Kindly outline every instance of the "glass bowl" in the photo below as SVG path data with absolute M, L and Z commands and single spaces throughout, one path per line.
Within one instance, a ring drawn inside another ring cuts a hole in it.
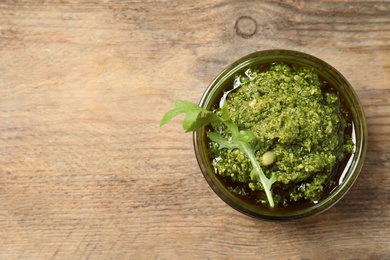
M 338 184 L 315 204 L 313 203 L 307 206 L 293 210 L 281 207 L 272 209 L 263 205 L 254 205 L 249 203 L 231 192 L 223 183 L 223 179 L 215 173 L 208 154 L 208 141 L 206 133 L 207 129 L 203 127 L 196 131 L 193 136 L 194 147 L 197 160 L 204 177 L 214 192 L 227 204 L 238 211 L 249 216 L 259 219 L 272 220 L 291 220 L 309 217 L 321 213 L 335 205 L 349 190 L 358 176 L 361 170 L 366 152 L 367 146 L 367 129 L 366 122 L 362 106 L 355 92 L 352 87 L 344 77 L 334 68 L 325 62 L 313 56 L 300 52 L 288 50 L 267 50 L 253 53 L 238 60 L 225 69 L 213 80 L 204 93 L 200 101 L 199 105 L 205 109 L 210 110 L 218 102 L 225 91 L 226 83 L 233 82 L 236 75 L 243 75 L 246 70 L 250 67 L 268 64 L 275 62 L 284 62 L 290 64 L 294 64 L 313 68 L 319 75 L 323 79 L 330 83 L 340 94 L 350 112 L 350 119 L 352 126 L 352 139 L 355 145 L 354 151 L 339 173 Z

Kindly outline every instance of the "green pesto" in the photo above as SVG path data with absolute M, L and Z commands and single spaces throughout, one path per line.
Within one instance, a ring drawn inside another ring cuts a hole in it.
M 315 203 L 320 199 L 326 185 L 330 183 L 330 178 L 337 163 L 353 150 L 353 145 L 350 137 L 344 134 L 347 124 L 344 118 L 346 113 L 341 104 L 339 96 L 336 92 L 323 90 L 330 88 L 326 82 L 321 81 L 317 73 L 311 69 L 279 63 L 274 63 L 264 70 L 249 69 L 235 81 L 240 83 L 240 87 L 228 94 L 224 103 L 230 117 L 240 130 L 250 130 L 256 137 L 256 157 L 260 164 L 265 175 L 269 178 L 275 173 L 276 181 L 272 186 L 272 192 L 276 204 L 287 206 L 291 201 L 307 200 Z M 230 190 L 240 196 L 250 197 L 259 203 L 266 203 L 266 199 L 261 182 L 253 181 L 250 175 L 252 165 L 248 158 L 239 150 L 220 149 L 218 143 L 210 141 L 211 152 L 216 173 L 228 180 Z M 229 139 L 229 130 L 221 124 L 215 128 L 222 136 Z M 221 110 L 216 110 L 217 115 Z

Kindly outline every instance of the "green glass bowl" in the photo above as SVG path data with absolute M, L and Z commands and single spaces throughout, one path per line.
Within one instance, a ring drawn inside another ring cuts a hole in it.
M 242 213 L 258 219 L 277 220 L 292 220 L 316 215 L 328 209 L 334 205 L 346 194 L 353 184 L 361 171 L 367 147 L 367 129 L 366 122 L 362 106 L 355 92 L 352 87 L 344 77 L 334 68 L 325 62 L 313 56 L 300 52 L 288 50 L 267 50 L 253 53 L 242 58 L 236 61 L 223 71 L 213 80 L 204 93 L 200 101 L 199 105 L 205 109 L 211 110 L 214 104 L 218 102 L 225 90 L 226 84 L 232 82 L 237 75 L 241 75 L 250 67 L 268 64 L 275 62 L 284 62 L 290 64 L 294 64 L 313 68 L 320 76 L 334 87 L 340 94 L 350 111 L 352 124 L 352 138 L 355 144 L 355 151 L 342 170 L 338 185 L 316 204 L 312 204 L 307 207 L 295 210 L 283 209 L 271 209 L 263 205 L 256 205 L 250 204 L 229 191 L 223 184 L 220 178 L 215 173 L 208 154 L 208 140 L 206 134 L 207 129 L 204 127 L 195 132 L 193 138 L 196 157 L 201 170 L 206 180 L 215 193 L 228 205 Z

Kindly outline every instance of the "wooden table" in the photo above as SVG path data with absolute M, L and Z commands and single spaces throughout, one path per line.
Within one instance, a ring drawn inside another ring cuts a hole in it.
M 0 259 L 390 259 L 390 41 L 390 4 L 389 0 L 323 1 L 270 0 L 266 1 L 163 1 L 66 0 L 62 1 L 4 0 L 0 2 Z M 179 119 L 160 129 L 159 122 L 164 113 L 172 108 L 176 98 L 198 102 L 205 88 L 218 73 L 238 58 L 255 51 L 276 48 L 299 50 L 316 56 L 335 66 L 353 85 L 364 107 L 368 123 L 369 134 L 367 159 L 358 180 L 348 194 L 332 209 L 316 217 L 296 222 L 279 223 L 256 220 L 236 212 L 215 195 L 200 173 L 192 148 L 192 135 L 183 133 Z

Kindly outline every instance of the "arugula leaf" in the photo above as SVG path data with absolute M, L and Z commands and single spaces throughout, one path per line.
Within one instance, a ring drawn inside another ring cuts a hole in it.
M 241 130 L 239 133 L 238 138 L 240 141 L 249 143 L 257 139 L 255 135 L 250 131 L 246 130 Z
M 261 183 L 266 194 L 270 207 L 274 208 L 274 201 L 272 195 L 271 186 L 276 180 L 275 174 L 272 175 L 270 179 L 266 177 L 260 166 L 260 164 L 255 155 L 256 147 L 253 146 L 253 141 L 257 140 L 256 137 L 251 131 L 245 130 L 239 130 L 237 125 L 232 121 L 225 106 L 221 110 L 221 117 L 211 111 L 206 110 L 197 105 L 190 102 L 177 100 L 175 103 L 175 108 L 167 112 L 162 119 L 160 123 L 160 127 L 171 121 L 174 117 L 184 112 L 186 115 L 183 121 L 183 127 L 186 132 L 195 131 L 201 127 L 210 124 L 215 125 L 213 124 L 224 123 L 231 133 L 231 138 L 228 140 L 218 133 L 214 132 L 208 132 L 207 134 L 210 140 L 219 144 L 220 149 L 230 149 L 228 150 L 238 149 L 248 157 L 251 163 L 253 168 L 249 174 L 252 181 L 257 181 Z
M 211 119 L 206 117 L 199 117 L 199 114 L 202 112 L 206 114 L 213 112 L 205 110 L 199 106 L 188 101 L 177 100 L 175 103 L 175 108 L 167 112 L 163 117 L 160 123 L 160 127 L 168 123 L 176 116 L 180 114 L 185 113 L 186 115 L 182 123 L 183 129 L 187 132 L 191 131 L 195 131 L 202 126 L 209 124 Z
M 207 132 L 207 135 L 210 139 L 212 141 L 219 144 L 219 148 L 221 149 L 226 148 L 229 150 L 231 150 L 239 148 L 234 142 L 230 142 L 223 137 L 219 134 L 215 132 Z

